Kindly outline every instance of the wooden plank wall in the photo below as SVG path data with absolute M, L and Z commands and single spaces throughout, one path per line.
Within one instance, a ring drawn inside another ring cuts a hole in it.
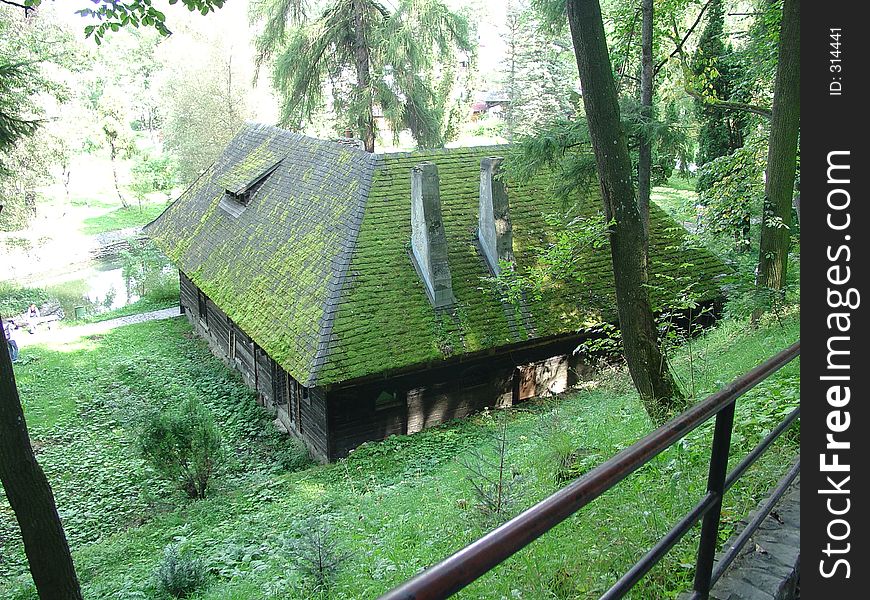
M 536 396 L 551 396 L 562 392 L 575 383 L 585 367 L 578 358 L 567 353 L 541 358 L 548 353 L 576 346 L 575 339 L 537 350 L 488 357 L 477 360 L 355 386 L 331 390 L 328 395 L 328 406 L 331 460 L 345 456 L 350 450 L 367 441 L 383 439 L 391 435 L 411 433 L 474 413 L 486 407 L 503 407 Z M 377 406 L 377 399 L 384 392 L 394 395 L 398 401 Z
M 183 272 L 179 271 L 180 287 L 180 298 L 179 296 L 180 305 L 187 314 L 196 313 L 197 305 L 197 288 L 187 276 Z

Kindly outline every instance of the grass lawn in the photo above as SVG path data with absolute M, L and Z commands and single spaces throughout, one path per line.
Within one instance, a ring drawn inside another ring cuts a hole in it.
M 133 227 L 142 226 L 152 221 L 163 212 L 167 205 L 165 202 L 143 204 L 141 208 L 138 206 L 122 207 L 100 216 L 87 218 L 83 221 L 81 230 L 84 235 L 91 235 Z
M 667 181 L 665 185 L 656 187 L 651 190 L 651 199 L 669 214 L 673 218 L 684 225 L 694 225 L 697 219 L 696 207 L 697 195 L 695 191 L 696 179 L 692 178 L 688 179 L 676 173 Z
M 514 475 L 513 514 L 556 490 L 553 449 L 567 439 L 577 453 L 576 472 L 583 472 L 643 436 L 651 426 L 624 370 L 609 369 L 559 399 L 533 401 L 508 410 L 484 413 L 416 434 L 364 445 L 336 464 L 285 471 L 297 447 L 287 438 L 271 431 L 271 418 L 255 405 L 252 394 L 195 338 L 183 318 L 128 326 L 78 343 L 52 348 L 28 348 L 16 372 L 34 445 L 54 489 L 87 599 L 160 598 L 151 577 L 166 545 L 175 542 L 202 559 L 209 567 L 209 585 L 193 597 L 200 599 L 321 598 L 298 567 L 290 548 L 313 516 L 328 526 L 338 551 L 350 553 L 330 589 L 333 598 L 372 598 L 476 538 L 487 529 L 462 463 L 475 448 L 486 452 L 504 423 L 509 441 L 507 457 Z M 596 598 L 704 494 L 712 423 L 695 433 L 459 595 L 464 598 Z M 144 414 L 197 395 L 210 408 L 231 453 L 215 488 L 206 500 L 186 501 L 142 462 L 135 449 L 135 430 Z M 690 356 L 699 397 L 721 386 L 800 337 L 796 313 L 752 331 L 743 321 L 730 321 L 679 350 L 673 360 L 683 382 L 690 382 Z M 797 360 L 738 401 L 732 465 L 799 401 L 799 366 Z M 793 429 L 726 496 L 722 540 L 785 471 L 798 450 L 799 431 Z M 0 598 L 33 598 L 14 518 L 4 500 L 0 499 Z M 632 598 L 671 598 L 690 585 L 698 529 L 649 574 Z
M 147 296 L 134 302 L 119 308 L 110 310 L 96 315 L 90 315 L 82 319 L 70 319 L 65 321 L 65 325 L 74 326 L 89 323 L 101 322 L 127 316 L 150 312 L 172 307 L 179 305 L 178 296 L 157 298 Z

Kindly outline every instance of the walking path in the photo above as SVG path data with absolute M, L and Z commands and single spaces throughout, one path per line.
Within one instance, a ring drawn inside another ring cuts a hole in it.
M 54 343 L 64 343 L 72 341 L 81 337 L 105 332 L 120 326 L 148 321 L 172 318 L 181 314 L 178 306 L 170 308 L 132 315 L 90 324 L 68 327 L 55 327 L 50 330 L 41 325 L 35 334 L 30 334 L 24 329 L 17 330 L 15 340 L 20 348 L 37 344 Z

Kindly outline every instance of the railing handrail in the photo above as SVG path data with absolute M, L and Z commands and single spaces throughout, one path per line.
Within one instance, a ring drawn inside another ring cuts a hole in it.
M 445 598 L 460 590 L 575 513 L 711 418 L 733 404 L 736 399 L 800 354 L 800 340 L 790 346 L 727 385 L 568 485 L 454 554 L 383 595 L 380 600 Z

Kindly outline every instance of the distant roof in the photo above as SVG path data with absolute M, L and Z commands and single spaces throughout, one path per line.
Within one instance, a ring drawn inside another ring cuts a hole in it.
M 217 161 L 160 216 L 145 229 L 181 270 L 293 377 L 307 386 L 333 384 L 538 338 L 567 334 L 616 318 L 609 248 L 586 252 L 584 283 L 567 283 L 528 300 L 521 312 L 501 302 L 491 282 L 486 264 L 475 244 L 481 159 L 505 150 L 496 146 L 379 155 L 266 126 L 248 125 L 237 135 Z M 438 165 L 449 265 L 457 303 L 453 311 L 434 311 L 410 258 L 410 169 L 425 160 Z M 690 283 L 702 300 L 721 296 L 713 279 L 725 269 L 711 253 L 686 246 L 686 231 L 655 206 L 651 207 L 651 251 L 652 293 L 661 302 L 676 288 Z M 550 241 L 545 215 L 558 212 L 559 203 L 540 180 L 521 185 L 508 182 L 514 251 L 519 271 L 529 267 L 537 249 Z M 253 190 L 247 205 L 231 212 L 221 207 L 229 190 Z M 601 208 L 597 189 L 583 201 L 583 211 L 591 215 Z

